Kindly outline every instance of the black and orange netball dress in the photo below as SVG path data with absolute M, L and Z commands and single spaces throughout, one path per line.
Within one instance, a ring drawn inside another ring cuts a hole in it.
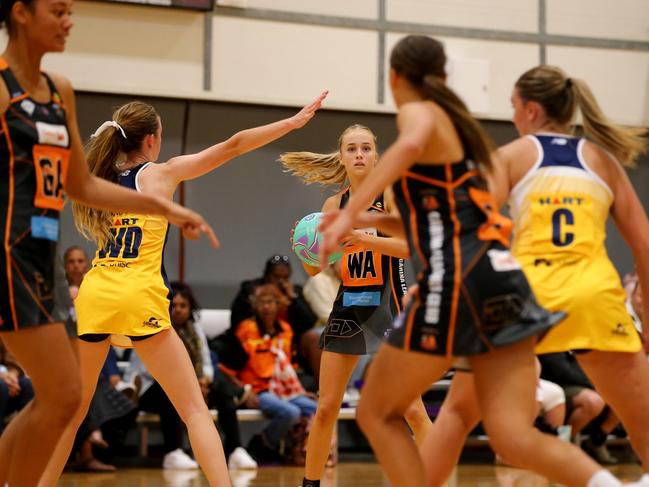
M 496 348 L 509 345 L 545 331 L 562 318 L 564 313 L 551 314 L 538 305 L 520 267 L 507 248 L 512 222 L 499 214 L 494 199 L 486 190 L 485 181 L 471 160 L 466 159 L 454 164 L 438 165 L 415 164 L 394 186 L 395 197 L 407 231 L 412 261 L 416 271 L 419 287 L 417 295 L 406 311 L 396 322 L 388 341 L 400 348 L 440 355 L 460 357 L 485 353 Z
M 359 355 L 375 353 L 386 336 L 394 318 L 401 311 L 401 301 L 407 289 L 405 279 L 404 260 L 356 245 L 346 248 L 341 260 L 341 271 L 342 281 L 328 322 L 320 340 L 320 345 L 324 350 L 344 354 Z M 368 211 L 386 212 L 384 199 L 381 194 L 374 202 Z M 340 208 L 344 207 L 349 199 L 349 189 L 342 194 Z M 375 236 L 383 236 L 374 227 L 360 230 Z
M 63 183 L 66 176 L 70 152 L 70 140 L 65 111 L 60 95 L 51 79 L 43 72 L 52 95 L 47 103 L 36 102 L 20 85 L 6 62 L 0 58 L 0 75 L 10 94 L 9 107 L 0 119 L 0 211 L 2 215 L 0 234 L 2 245 L 0 260 L 0 331 L 14 331 L 43 324 L 66 321 L 69 308 L 66 283 L 61 277 L 61 265 L 56 256 L 59 237 L 59 215 L 64 203 Z

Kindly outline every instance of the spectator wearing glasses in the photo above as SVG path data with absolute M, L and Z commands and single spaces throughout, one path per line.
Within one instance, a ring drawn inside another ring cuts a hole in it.
M 242 282 L 240 289 L 231 306 L 231 329 L 236 333 L 237 326 L 243 321 L 254 316 L 254 312 L 251 303 L 251 298 L 256 288 L 263 284 L 274 284 L 280 290 L 280 306 L 279 319 L 288 323 L 293 330 L 293 349 L 298 355 L 298 363 L 312 372 L 307 351 L 311 348 L 302 343 L 312 339 L 313 332 L 307 333 L 317 322 L 317 318 L 304 297 L 302 286 L 296 284 L 291 281 L 292 268 L 288 256 L 278 254 L 270 257 L 265 263 L 263 275 L 255 279 Z

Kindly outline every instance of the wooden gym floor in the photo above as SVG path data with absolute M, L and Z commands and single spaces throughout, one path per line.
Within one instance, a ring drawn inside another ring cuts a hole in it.
M 113 474 L 65 473 L 56 487 L 208 487 L 208 483 L 202 474 L 197 471 L 164 471 L 160 469 L 140 469 L 124 468 Z M 553 484 L 538 476 L 529 472 L 506 467 L 482 464 L 484 465 L 460 465 L 449 483 L 449 487 L 549 487 Z M 327 472 L 327 476 L 321 483 L 322 487 L 385 487 L 389 485 L 376 463 L 343 463 Z M 265 467 L 255 471 L 246 471 L 232 472 L 233 487 L 299 487 L 304 470 L 294 467 Z M 637 480 L 643 471 L 635 463 L 612 467 L 611 471 L 620 478 L 626 481 Z

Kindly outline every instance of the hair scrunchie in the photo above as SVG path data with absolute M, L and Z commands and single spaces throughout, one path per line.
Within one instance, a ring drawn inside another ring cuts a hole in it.
M 123 129 L 116 121 L 111 120 L 105 122 L 100 126 L 98 128 L 90 137 L 93 138 L 97 137 L 102 133 L 109 127 L 113 127 L 119 130 L 124 138 L 126 139 L 127 138 Z

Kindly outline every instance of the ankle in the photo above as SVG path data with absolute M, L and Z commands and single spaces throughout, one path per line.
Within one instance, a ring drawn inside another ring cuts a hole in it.
M 320 480 L 311 480 L 304 478 L 303 477 L 302 486 L 303 487 L 320 487 Z

